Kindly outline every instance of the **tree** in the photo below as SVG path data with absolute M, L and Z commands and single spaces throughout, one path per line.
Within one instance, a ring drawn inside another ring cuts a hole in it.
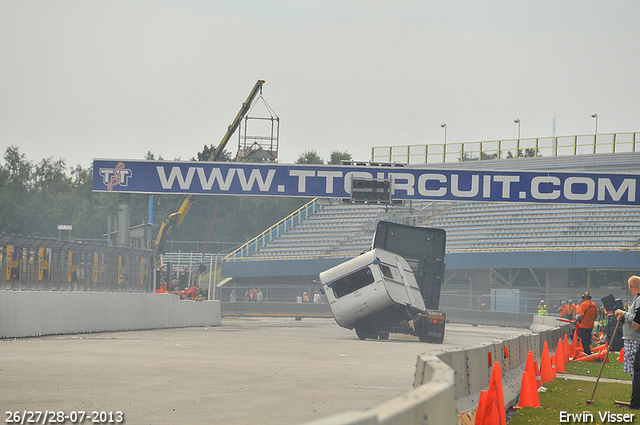
M 330 159 L 328 163 L 328 164 L 333 165 L 340 165 L 342 160 L 346 160 L 348 161 L 352 160 L 352 155 L 347 152 L 348 151 L 341 152 L 337 151 L 333 151 L 330 155 Z
M 315 150 L 310 150 L 303 152 L 295 162 L 297 164 L 324 164 L 324 161 L 318 154 Z
M 204 145 L 202 151 L 198 153 L 196 158 L 190 159 L 193 161 L 208 161 L 211 156 L 215 150 L 215 147 L 212 145 Z M 227 162 L 232 162 L 232 155 L 228 150 L 224 150 L 221 155 L 218 161 Z

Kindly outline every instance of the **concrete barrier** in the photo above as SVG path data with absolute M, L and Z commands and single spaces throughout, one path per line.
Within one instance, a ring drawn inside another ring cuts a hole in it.
M 480 391 L 488 388 L 492 366 L 496 362 L 500 363 L 502 372 L 505 407 L 513 406 L 517 401 L 519 394 L 521 377 L 524 370 L 528 352 L 532 351 L 536 360 L 540 359 L 544 342 L 548 343 L 552 352 L 563 333 L 570 333 L 574 327 L 570 324 L 561 322 L 552 317 L 525 315 L 510 316 L 514 313 L 486 312 L 475 312 L 458 310 L 450 314 L 447 310 L 447 316 L 457 321 L 475 324 L 491 324 L 505 326 L 516 326 L 511 320 L 521 323 L 528 323 L 528 327 L 536 332 L 480 345 L 472 348 L 428 353 L 418 356 L 414 381 L 414 389 L 408 393 L 369 410 L 357 412 L 351 411 L 307 423 L 307 425 L 417 425 L 427 424 L 438 425 L 456 424 L 458 412 L 467 412 L 477 407 Z
M 268 302 L 222 302 L 221 307 L 222 316 L 237 316 L 241 317 L 262 316 L 285 317 L 323 317 L 332 318 L 333 316 L 330 307 L 328 303 L 320 303 Z
M 0 338 L 10 338 L 62 334 L 166 328 L 196 326 L 216 326 L 221 324 L 220 301 L 196 301 L 180 300 L 177 296 L 170 294 L 140 293 L 31 291 L 0 291 Z

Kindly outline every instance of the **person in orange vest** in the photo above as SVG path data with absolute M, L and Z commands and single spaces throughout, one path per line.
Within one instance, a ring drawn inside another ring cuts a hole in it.
M 560 318 L 566 318 L 566 314 L 568 306 L 567 304 L 566 306 L 564 299 L 561 303 L 561 305 L 558 310 L 559 312 Z
M 598 309 L 595 303 L 591 302 L 591 296 L 589 292 L 585 292 L 581 299 L 585 300 L 580 304 L 579 309 L 578 323 L 580 324 L 579 334 L 584 352 L 587 355 L 592 355 L 590 346 L 591 342 L 591 336 L 593 329 L 595 320 L 598 315 Z
M 572 301 L 573 300 L 569 300 L 567 304 L 566 311 L 566 318 L 570 320 L 574 320 L 576 315 L 576 311 L 577 307 L 576 306 Z

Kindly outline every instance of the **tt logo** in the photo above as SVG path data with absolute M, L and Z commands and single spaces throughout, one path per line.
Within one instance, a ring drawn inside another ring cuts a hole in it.
M 121 185 L 119 186 L 127 187 L 129 179 L 132 175 L 131 169 L 125 168 L 125 164 L 119 161 L 115 168 L 100 168 L 99 173 L 103 178 L 103 182 L 108 190 L 112 190 L 114 186 Z

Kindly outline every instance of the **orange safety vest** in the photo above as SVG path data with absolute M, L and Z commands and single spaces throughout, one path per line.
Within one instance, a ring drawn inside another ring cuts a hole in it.
M 592 329 L 594 325 L 595 320 L 598 315 L 598 310 L 596 304 L 589 300 L 585 300 L 580 306 L 580 318 L 581 316 L 580 326 L 581 328 Z

